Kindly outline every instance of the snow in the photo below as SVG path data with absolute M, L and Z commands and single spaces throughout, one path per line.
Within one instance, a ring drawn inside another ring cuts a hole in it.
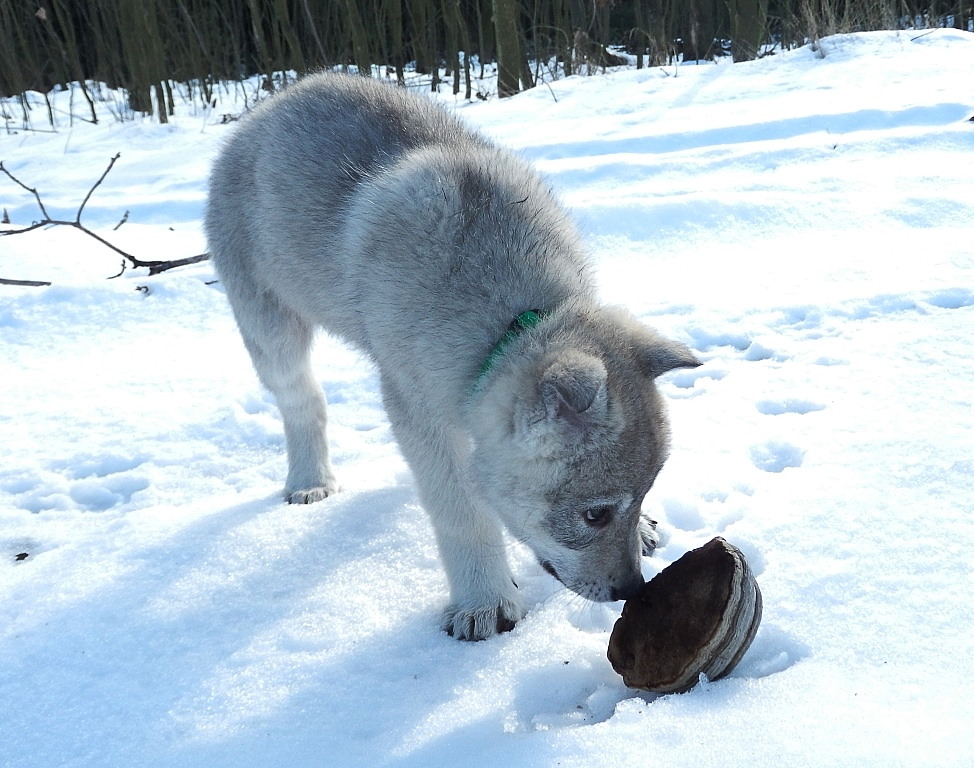
M 257 383 L 209 263 L 151 277 L 132 269 L 113 281 L 120 258 L 79 232 L 61 227 L 0 239 L 0 277 L 53 281 L 51 288 L 0 287 L 0 764 L 4 766 L 566 766 L 965 766 L 974 764 L 973 642 L 974 344 L 974 34 L 942 30 L 838 36 L 822 40 L 823 58 L 807 47 L 749 63 L 622 71 L 562 80 L 507 100 L 468 104 L 443 96 L 468 122 L 537 163 L 579 219 L 592 250 L 606 301 L 626 305 L 659 330 L 691 345 L 705 365 L 661 380 L 673 420 L 674 450 L 646 504 L 661 523 L 665 543 L 645 566 L 646 577 L 718 534 L 742 548 L 757 574 L 766 610 L 755 643 L 731 677 L 662 698 L 626 689 L 605 658 L 608 635 L 622 605 L 591 605 L 565 592 L 520 549 L 514 558 L 530 611 L 514 632 L 472 645 L 453 641 L 436 628 L 447 591 L 429 526 L 383 414 L 374 369 L 354 352 L 323 336 L 316 347 L 317 371 L 331 404 L 331 438 L 343 493 L 303 509 L 281 503 L 285 443 L 273 400 Z M 200 226 L 208 163 L 229 129 L 219 118 L 234 109 L 231 92 L 213 112 L 182 107 L 171 124 L 65 121 L 59 131 L 0 134 L 0 160 L 22 181 L 39 189 L 52 217 L 70 218 L 115 151 L 122 157 L 84 209 L 84 224 L 143 259 L 188 257 L 205 249 Z M 0 201 L 16 227 L 39 217 L 31 195 L 3 178 Z

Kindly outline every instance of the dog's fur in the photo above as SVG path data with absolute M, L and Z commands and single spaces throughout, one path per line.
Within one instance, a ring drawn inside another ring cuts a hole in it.
M 588 262 L 573 226 L 544 183 L 522 160 L 478 137 L 429 100 L 358 76 L 318 75 L 307 77 L 259 107 L 238 126 L 214 165 L 205 226 L 212 254 L 260 380 L 276 397 L 284 423 L 290 467 L 284 492 L 291 503 L 314 503 L 339 489 L 327 455 L 325 400 L 308 364 L 314 330 L 319 326 L 364 351 L 378 367 L 387 414 L 434 526 L 452 595 L 442 626 L 455 637 L 477 640 L 511 628 L 524 614 L 506 559 L 501 524 L 533 550 L 543 567 L 573 591 L 593 601 L 623 600 L 641 586 L 640 554 L 655 545 L 655 533 L 641 521 L 640 505 L 665 460 L 669 440 L 664 407 L 653 380 L 670 369 L 700 365 L 685 346 L 662 338 L 625 312 L 598 304 Z M 511 321 L 527 309 L 542 312 L 542 321 L 492 354 Z

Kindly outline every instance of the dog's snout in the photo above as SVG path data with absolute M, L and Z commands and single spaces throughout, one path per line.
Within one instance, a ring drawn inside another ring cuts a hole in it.
M 644 585 L 644 580 L 640 576 L 631 580 L 626 584 L 621 586 L 613 587 L 611 591 L 611 599 L 614 601 L 628 600 L 637 596 L 641 591 Z

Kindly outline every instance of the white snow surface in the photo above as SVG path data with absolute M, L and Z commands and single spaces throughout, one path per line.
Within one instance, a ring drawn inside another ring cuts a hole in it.
M 0 287 L 0 765 L 5 766 L 563 766 L 974 766 L 974 557 L 974 34 L 942 30 L 838 36 L 822 40 L 824 58 L 807 47 L 749 63 L 633 69 L 562 80 L 504 101 L 471 104 L 440 97 L 474 126 L 535 162 L 580 220 L 607 299 L 693 347 L 705 365 L 660 379 L 672 416 L 673 452 L 645 506 L 660 520 L 665 543 L 645 565 L 646 577 L 718 534 L 743 549 L 764 594 L 764 618 L 754 644 L 731 676 L 679 695 L 657 696 L 627 689 L 606 660 L 608 636 L 622 604 L 593 605 L 567 593 L 520 548 L 513 560 L 530 612 L 513 632 L 479 643 L 459 643 L 437 629 L 447 592 L 431 531 L 382 410 L 374 368 L 355 352 L 322 335 L 315 349 L 316 369 L 331 404 L 331 441 L 344 492 L 307 508 L 284 505 L 285 445 L 274 402 L 256 380 L 210 263 L 151 277 L 135 269 L 111 281 L 121 259 L 81 233 L 63 226 L 0 239 L 0 277 L 52 280 L 48 288 Z M 0 134 L 0 160 L 23 182 L 38 189 L 52 217 L 70 218 L 115 151 L 122 156 L 85 208 L 85 225 L 142 258 L 178 258 L 204 251 L 201 223 L 208 163 L 230 129 L 219 117 L 240 109 L 230 92 L 213 111 L 181 107 L 171 124 L 68 121 L 62 99 L 59 131 Z M 0 202 L 17 228 L 39 217 L 31 194 L 0 177 Z

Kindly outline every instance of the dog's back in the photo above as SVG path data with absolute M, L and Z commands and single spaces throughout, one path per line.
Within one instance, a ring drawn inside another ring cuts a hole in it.
M 300 309 L 310 320 L 396 368 L 390 357 L 421 358 L 434 368 L 453 367 L 469 348 L 468 369 L 458 374 L 469 377 L 515 315 L 527 308 L 547 308 L 573 297 L 578 300 L 591 296 L 588 264 L 571 223 L 537 175 L 512 154 L 493 147 L 432 102 L 370 79 L 318 74 L 293 85 L 248 116 L 213 168 L 207 230 L 217 267 L 228 282 L 237 271 Z

